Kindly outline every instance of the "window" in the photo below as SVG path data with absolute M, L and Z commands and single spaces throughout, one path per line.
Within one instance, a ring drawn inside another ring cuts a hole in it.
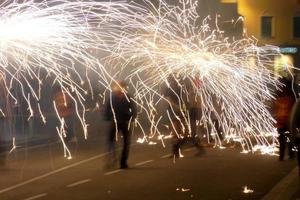
M 265 38 L 269 38 L 274 36 L 273 25 L 273 17 L 271 16 L 264 16 L 262 17 L 261 18 L 261 36 Z
M 294 38 L 300 38 L 300 16 L 296 16 L 298 17 L 294 17 L 293 20 L 293 32 Z
M 221 0 L 222 3 L 237 3 L 237 0 Z

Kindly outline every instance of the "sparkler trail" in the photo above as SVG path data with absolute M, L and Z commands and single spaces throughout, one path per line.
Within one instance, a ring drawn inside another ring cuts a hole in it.
M 162 113 L 158 108 L 163 104 L 169 104 L 171 108 L 167 113 L 174 114 L 175 106 L 164 95 L 161 88 L 171 86 L 168 77 L 173 77 L 180 86 L 179 105 L 183 118 L 181 124 L 184 128 L 190 121 L 187 112 L 186 105 L 194 98 L 200 99 L 202 116 L 198 124 L 205 127 L 208 136 L 211 131 L 216 132 L 212 126 L 216 120 L 220 121 L 225 139 L 239 141 L 245 151 L 268 148 L 272 154 L 276 143 L 274 128 L 274 121 L 265 103 L 273 99 L 273 91 L 269 86 L 276 88 L 278 83 L 271 70 L 273 62 L 270 57 L 280 55 L 278 47 L 269 46 L 259 47 L 255 39 L 246 37 L 239 40 L 231 40 L 223 36 L 222 30 L 210 27 L 207 17 L 203 22 L 196 11 L 197 3 L 191 0 L 181 1 L 178 6 L 170 5 L 161 0 L 157 8 L 150 1 L 144 0 L 144 6 L 136 3 L 77 1 L 70 2 L 62 0 L 37 3 L 31 1 L 20 3 L 5 1 L 0 8 L 0 72 L 5 78 L 5 89 L 16 105 L 20 98 L 12 92 L 14 88 L 21 87 L 21 95 L 27 103 L 31 116 L 39 114 L 46 123 L 42 108 L 39 103 L 46 78 L 53 77 L 53 84 L 58 86 L 75 102 L 76 114 L 81 122 L 86 138 L 87 130 L 85 99 L 89 90 L 93 96 L 93 87 L 105 87 L 109 92 L 111 83 L 123 76 L 130 83 L 135 95 L 134 99 L 150 123 L 150 135 L 143 127 L 140 116 L 136 123 L 143 133 L 145 141 L 156 136 L 163 142 L 164 137 L 162 127 L 163 121 L 169 120 L 167 115 Z M 57 115 L 62 125 L 56 128 L 61 139 L 64 135 L 64 119 Z M 97 77 L 98 86 L 93 86 L 90 79 L 91 74 Z M 33 113 L 32 104 L 38 104 L 38 113 Z M 211 134 L 217 143 L 221 142 L 217 135 Z M 65 144 L 66 156 L 72 157 Z M 201 84 L 192 84 L 196 78 Z M 190 125 L 186 129 L 191 134 Z M 88 88 L 82 86 L 87 82 Z
M 128 64 L 137 66 L 128 77 L 132 83 L 137 82 L 136 91 L 136 98 L 144 108 L 151 123 L 152 138 L 157 132 L 158 118 L 156 106 L 159 102 L 166 101 L 171 107 L 170 111 L 180 122 L 183 130 L 190 121 L 185 107 L 192 98 L 198 97 L 201 103 L 202 117 L 199 123 L 206 127 L 208 137 L 211 131 L 216 132 L 213 125 L 216 120 L 221 124 L 225 138 L 239 141 L 246 152 L 260 150 L 271 154 L 275 152 L 276 140 L 274 121 L 265 103 L 272 100 L 274 91 L 269 86 L 277 87 L 277 76 L 271 72 L 273 63 L 270 56 L 280 55 L 278 48 L 273 46 L 258 47 L 256 39 L 246 38 L 231 41 L 223 36 L 223 32 L 217 28 L 212 30 L 205 19 L 199 27 L 195 26 L 200 18 L 196 11 L 197 4 L 192 1 L 181 2 L 181 6 L 171 6 L 160 0 L 160 5 L 157 10 L 148 2 L 150 6 L 154 9 L 141 24 L 133 24 L 130 20 L 131 31 L 127 31 L 128 35 L 123 36 L 117 44 L 109 61 L 122 58 L 120 63 L 125 69 Z M 179 100 L 178 104 L 181 114 L 174 112 L 174 105 L 159 92 L 159 87 L 164 84 L 171 87 L 168 79 L 171 75 L 181 87 L 180 92 L 176 92 L 174 88 L 171 88 Z M 217 143 L 222 144 L 218 135 L 212 135 Z M 180 134 L 172 123 L 172 128 L 176 135 Z M 200 86 L 193 84 L 194 80 L 199 80 Z M 187 88 L 186 78 L 192 87 Z M 190 95 L 194 89 L 195 97 Z M 172 122 L 170 115 L 168 114 L 170 121 Z M 191 131 L 189 126 L 187 131 Z
M 58 85 L 63 90 L 65 94 L 71 97 L 75 104 L 77 117 L 80 119 L 84 132 L 86 138 L 87 136 L 87 126 L 85 118 L 85 107 L 84 102 L 87 89 L 93 90 L 90 83 L 89 88 L 85 89 L 81 86 L 85 81 L 89 82 L 89 75 L 92 73 L 97 75 L 100 83 L 106 87 L 109 87 L 109 74 L 93 52 L 100 49 L 107 52 L 110 39 L 106 39 L 110 33 L 110 26 L 113 30 L 120 18 L 124 20 L 128 20 L 128 16 L 132 16 L 129 9 L 130 5 L 120 2 L 116 3 L 108 2 L 85 2 L 75 1 L 71 2 L 63 1 L 43 1 L 39 3 L 32 1 L 21 3 L 6 1 L 1 4 L 0 17 L 0 70 L 1 76 L 4 76 L 5 88 L 14 104 L 18 104 L 22 97 L 27 103 L 30 114 L 28 120 L 34 115 L 40 115 L 45 123 L 46 121 L 42 109 L 39 103 L 42 94 L 41 90 L 46 78 L 53 77 L 53 85 Z M 32 104 L 38 104 L 38 113 L 33 113 Z M 64 134 L 63 128 L 57 128 L 61 139 Z M 21 95 L 17 96 L 14 92 L 15 88 L 20 88 Z M 64 120 L 58 115 L 59 121 L 63 123 L 60 127 L 64 127 Z M 131 12 L 141 10 L 138 8 L 134 8 Z M 120 16 L 121 12 L 125 15 Z

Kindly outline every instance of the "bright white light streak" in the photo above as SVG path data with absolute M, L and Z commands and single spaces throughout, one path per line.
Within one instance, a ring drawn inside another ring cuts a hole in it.
M 252 193 L 255 191 L 249 188 L 247 187 L 249 186 L 244 186 L 243 189 L 243 193 L 248 194 L 248 193 Z
M 182 93 L 178 94 L 171 88 L 181 103 L 177 106 L 182 114 L 181 127 L 187 130 L 185 134 L 191 134 L 188 124 L 190 120 L 186 110 L 191 91 L 195 90 L 195 95 L 201 99 L 202 117 L 198 123 L 206 128 L 207 138 L 210 138 L 211 127 L 215 117 L 220 122 L 225 139 L 240 142 L 244 152 L 253 151 L 253 146 L 273 147 L 277 142 L 273 119 L 265 103 L 274 100 L 274 88 L 278 88 L 277 76 L 271 71 L 273 64 L 272 57 L 280 55 L 279 48 L 274 46 L 259 46 L 254 38 L 245 36 L 240 39 L 228 38 L 224 36 L 224 31 L 219 29 L 217 20 L 214 27 L 210 26 L 208 17 L 202 21 L 197 11 L 197 1 L 182 1 L 177 5 L 171 5 L 162 0 L 157 7 L 147 0 L 143 1 L 146 5 L 123 2 L 104 2 L 55 0 L 36 3 L 32 1 L 21 3 L 6 1 L 0 5 L 0 73 L 5 74 L 6 90 L 16 104 L 20 99 L 12 91 L 13 86 L 21 88 L 21 95 L 27 103 L 32 117 L 31 104 L 38 103 L 41 97 L 41 87 L 48 76 L 53 77 L 53 85 L 59 85 L 72 99 L 75 105 L 75 112 L 81 123 L 85 138 L 87 138 L 87 128 L 85 102 L 87 90 L 91 90 L 90 94 L 94 96 L 92 87 L 104 87 L 108 92 L 111 84 L 123 76 L 127 79 L 134 91 L 134 99 L 146 116 L 151 125 L 149 137 L 153 137 L 161 132 L 159 124 L 165 119 L 171 121 L 170 115 L 175 113 L 172 103 L 164 96 L 162 88 L 169 86 L 167 78 L 172 75 L 180 86 Z M 161 104 L 167 104 L 171 108 L 166 112 L 156 109 Z M 90 79 L 92 73 L 98 80 L 99 85 L 93 86 Z M 178 137 L 182 137 L 170 122 L 169 129 Z M 148 136 L 141 123 L 136 122 L 146 139 Z M 188 87 L 196 78 L 200 81 L 199 87 L 193 84 Z M 43 109 L 39 106 L 39 112 L 44 122 Z M 35 90 L 32 82 L 36 82 L 39 87 Z M 221 144 L 216 133 L 213 138 Z M 87 83 L 87 88 L 83 87 L 82 83 Z M 58 129 L 61 138 L 63 131 Z

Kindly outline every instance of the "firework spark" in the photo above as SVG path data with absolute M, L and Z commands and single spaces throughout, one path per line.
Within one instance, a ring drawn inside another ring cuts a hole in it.
M 21 88 L 21 96 L 26 100 L 30 114 L 29 118 L 36 114 L 32 108 L 32 104 L 38 104 L 38 111 L 44 122 L 47 122 L 39 102 L 42 94 L 41 90 L 47 76 L 53 77 L 53 84 L 58 84 L 75 104 L 76 114 L 80 120 L 86 137 L 87 131 L 85 100 L 89 90 L 93 96 L 93 87 L 90 80 L 91 73 L 95 76 L 100 86 L 109 91 L 111 83 L 123 76 L 130 83 L 134 93 L 134 100 L 141 110 L 136 124 L 143 134 L 143 141 L 156 137 L 163 143 L 165 131 L 163 124 L 170 120 L 169 130 L 178 135 L 183 134 L 176 132 L 170 116 L 175 114 L 176 106 L 165 96 L 162 88 L 170 88 L 169 76 L 174 78 L 180 87 L 178 106 L 182 116 L 181 125 L 185 129 L 187 134 L 191 134 L 190 119 L 188 115 L 188 104 L 195 98 L 199 98 L 202 116 L 196 125 L 204 127 L 209 141 L 211 137 L 220 145 L 223 139 L 239 141 L 245 151 L 267 148 L 269 154 L 276 145 L 276 134 L 274 134 L 274 121 L 265 103 L 273 99 L 273 89 L 278 86 L 277 78 L 271 71 L 273 62 L 270 57 L 280 55 L 278 48 L 273 46 L 257 47 L 257 41 L 252 38 L 232 39 L 224 37 L 222 29 L 210 27 L 208 17 L 202 21 L 196 10 L 198 4 L 193 1 L 180 1 L 180 5 L 170 5 L 161 0 L 157 7 L 147 0 L 142 4 L 120 2 L 62 1 L 37 2 L 31 1 L 20 3 L 5 1 L 0 8 L 0 72 L 5 78 L 5 88 L 16 104 L 20 99 L 12 92 L 15 87 Z M 222 126 L 223 138 L 219 137 L 213 125 L 217 119 Z M 60 138 L 64 136 L 64 119 L 57 115 L 62 125 L 57 128 Z M 145 129 L 142 121 L 147 121 L 150 126 L 150 135 Z M 167 112 L 159 111 L 163 104 L 171 106 Z M 191 84 L 197 80 L 201 84 Z M 83 87 L 83 83 L 87 83 L 88 87 Z M 38 83 L 36 87 L 32 82 Z
M 270 56 L 280 56 L 279 49 L 273 46 L 258 47 L 255 39 L 245 37 L 238 40 L 231 40 L 225 37 L 222 31 L 217 28 L 211 29 L 206 18 L 198 27 L 200 17 L 196 11 L 197 4 L 192 1 L 183 2 L 178 6 L 172 6 L 161 0 L 159 7 L 148 14 L 142 23 L 133 23 L 129 21 L 127 26 L 130 30 L 125 31 L 108 60 L 113 61 L 119 60 L 119 64 L 124 68 L 130 65 L 136 66 L 127 77 L 131 82 L 135 83 L 136 99 L 143 108 L 151 124 L 151 137 L 157 134 L 161 134 L 158 128 L 161 118 L 157 108 L 160 102 L 166 102 L 171 108 L 167 111 L 171 129 L 179 138 L 181 134 L 191 133 L 188 105 L 192 98 L 199 98 L 202 116 L 197 124 L 202 126 L 206 129 L 208 141 L 212 138 L 221 145 L 221 139 L 219 135 L 215 134 L 216 130 L 213 124 L 217 121 L 221 124 L 224 140 L 232 140 L 240 142 L 245 151 L 261 150 L 272 154 L 276 149 L 276 135 L 274 125 L 274 120 L 265 104 L 273 100 L 274 91 L 270 88 L 276 88 L 278 84 L 276 75 L 271 72 L 273 63 Z M 177 105 L 172 104 L 162 93 L 160 88 L 164 85 L 171 89 L 178 99 Z M 186 129 L 185 133 L 178 133 L 171 119 L 172 113 L 180 121 L 182 129 Z M 169 80 L 170 75 L 179 86 L 180 90 L 176 92 Z M 199 80 L 200 84 L 193 84 L 195 80 Z M 176 111 L 175 107 L 179 107 L 180 112 Z
M 115 3 L 109 2 L 88 2 L 74 1 L 70 2 L 64 1 L 43 1 L 39 3 L 32 1 L 21 3 L 6 1 L 1 4 L 0 13 L 0 72 L 4 81 L 3 88 L 16 105 L 24 98 L 28 106 L 29 114 L 28 120 L 35 115 L 40 115 L 42 119 L 46 124 L 46 119 L 43 113 L 43 109 L 39 103 L 41 98 L 43 85 L 49 77 L 53 81 L 53 85 L 60 87 L 74 102 L 77 116 L 80 120 L 84 131 L 85 139 L 87 136 L 87 124 L 85 119 L 86 111 L 84 102 L 86 97 L 87 90 L 92 91 L 92 87 L 89 77 L 90 74 L 96 74 L 101 85 L 108 88 L 111 82 L 110 75 L 101 63 L 97 56 L 94 52 L 97 50 L 110 51 L 106 46 L 111 44 L 108 36 L 110 33 L 110 29 L 114 30 L 116 25 L 120 19 L 127 20 L 133 10 L 141 10 L 137 8 L 129 10 L 131 6 L 122 2 Z M 57 128 L 60 138 L 64 137 L 64 119 L 57 115 L 62 124 L 61 128 Z M 38 110 L 34 111 L 32 108 L 34 104 L 38 104 Z M 88 88 L 83 87 L 84 82 L 88 82 Z M 19 94 L 15 94 L 17 89 Z M 121 13 L 125 14 L 120 17 Z M 128 12 L 128 16 L 124 15 Z

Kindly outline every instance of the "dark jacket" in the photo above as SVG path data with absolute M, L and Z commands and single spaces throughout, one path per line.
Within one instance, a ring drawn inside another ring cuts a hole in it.
M 113 113 L 114 112 L 117 122 L 118 123 L 127 122 L 132 118 L 134 119 L 136 116 L 136 108 L 135 104 L 132 100 L 130 95 L 128 94 L 126 94 L 126 95 L 120 92 L 119 93 L 113 92 L 111 96 L 111 99 L 108 99 L 105 110 L 105 116 L 106 120 L 110 121 L 114 120 L 114 116 Z M 126 97 L 127 95 L 127 99 Z
M 294 105 L 291 113 L 290 124 L 290 130 L 294 136 L 300 138 L 300 99 L 298 99 L 296 103 Z
M 288 128 L 289 124 L 290 115 L 295 101 L 295 97 L 292 89 L 292 85 L 291 81 L 286 78 L 282 78 L 280 81 L 284 84 L 284 86 L 280 92 L 278 89 L 277 93 L 277 97 L 275 103 L 275 117 L 277 122 L 276 125 L 277 128 Z

